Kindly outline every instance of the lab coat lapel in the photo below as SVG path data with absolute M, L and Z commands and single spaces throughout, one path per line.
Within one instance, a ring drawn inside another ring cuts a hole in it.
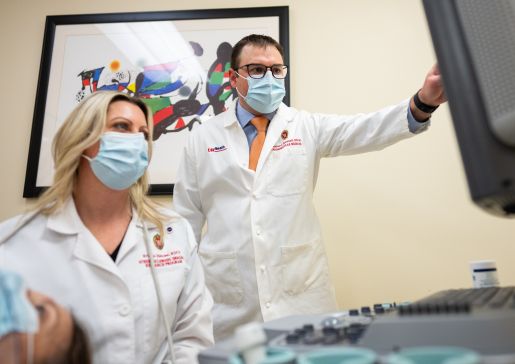
M 77 242 L 73 252 L 74 257 L 87 263 L 93 265 L 110 273 L 116 276 L 123 281 L 123 278 L 120 273 L 118 268 L 115 263 L 99 243 L 89 231 L 84 231 L 78 234 Z
M 76 258 L 106 271 L 118 277 L 123 281 L 119 271 L 115 264 L 90 231 L 83 224 L 77 212 L 73 199 L 71 197 L 64 205 L 62 210 L 49 216 L 47 224 L 47 228 L 62 234 L 70 235 L 75 235 L 75 238 L 70 236 L 69 241 L 74 241 L 75 245 L 72 249 L 72 255 Z
M 116 262 L 119 264 L 139 243 L 144 244 L 144 242 L 140 241 L 143 237 L 142 228 L 139 222 L 139 218 L 136 211 L 134 207 L 132 209 L 132 218 L 122 242 L 117 258 Z
M 252 189 L 252 176 L 254 172 L 248 169 L 249 153 L 249 148 L 245 133 L 238 121 L 236 115 L 235 107 L 236 103 L 224 114 L 224 126 L 225 138 L 227 141 L 227 145 L 232 156 L 237 162 L 239 168 L 240 178 L 248 189 Z
M 256 179 L 260 175 L 264 165 L 273 147 L 278 140 L 282 132 L 286 127 L 288 123 L 291 118 L 288 107 L 282 103 L 274 117 L 270 122 L 267 133 L 264 145 L 259 158 L 256 170 Z
M 227 141 L 227 146 L 230 152 L 237 161 L 240 166 L 244 169 L 246 169 L 248 165 L 249 151 L 247 140 L 244 132 L 236 117 L 236 103 L 234 103 L 228 111 L 224 113 L 224 122 L 225 138 Z

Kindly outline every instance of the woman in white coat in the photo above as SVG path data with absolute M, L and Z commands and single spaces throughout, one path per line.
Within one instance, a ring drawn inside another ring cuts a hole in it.
M 72 311 L 89 335 L 95 363 L 159 363 L 172 360 L 176 363 L 196 363 L 198 351 L 213 344 L 211 315 L 212 299 L 204 284 L 204 277 L 191 227 L 183 218 L 171 211 L 161 208 L 145 195 L 148 188 L 146 169 L 151 153 L 152 117 L 144 102 L 119 93 L 97 92 L 80 103 L 64 122 L 54 138 L 53 149 L 55 171 L 53 184 L 39 200 L 33 212 L 12 219 L 0 225 L 0 267 L 21 273 L 29 288 L 45 293 Z

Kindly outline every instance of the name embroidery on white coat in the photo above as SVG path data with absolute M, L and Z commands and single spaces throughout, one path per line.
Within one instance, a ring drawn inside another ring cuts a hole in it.
M 285 140 L 281 142 L 282 143 L 278 145 L 274 145 L 272 149 L 274 151 L 278 151 L 283 149 L 284 148 L 295 146 L 302 146 L 302 139 L 298 138 L 293 138 L 291 139 Z
M 154 262 L 156 268 L 161 267 L 169 266 L 177 264 L 182 264 L 184 261 L 184 257 L 180 249 L 176 249 L 169 252 L 155 253 L 153 255 Z M 150 267 L 150 258 L 148 254 L 142 254 L 142 258 L 137 263 L 144 265 L 148 268 Z
M 207 150 L 209 153 L 216 152 L 221 152 L 227 150 L 227 147 L 224 145 L 221 146 L 209 147 L 208 146 Z

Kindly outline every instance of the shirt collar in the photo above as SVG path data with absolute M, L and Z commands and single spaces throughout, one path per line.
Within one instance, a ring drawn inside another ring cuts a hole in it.
M 236 114 L 238 121 L 242 128 L 243 128 L 249 124 L 250 120 L 251 120 L 256 116 L 242 107 L 238 99 L 237 103 L 236 108 Z M 263 114 L 268 120 L 272 120 L 275 115 L 277 112 L 277 110 L 272 111 L 274 112 Z

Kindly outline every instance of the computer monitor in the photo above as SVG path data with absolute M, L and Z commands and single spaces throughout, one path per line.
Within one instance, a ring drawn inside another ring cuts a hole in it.
M 471 196 L 475 203 L 488 211 L 501 216 L 515 216 L 515 0 L 422 0 L 442 77 L 465 170 Z

